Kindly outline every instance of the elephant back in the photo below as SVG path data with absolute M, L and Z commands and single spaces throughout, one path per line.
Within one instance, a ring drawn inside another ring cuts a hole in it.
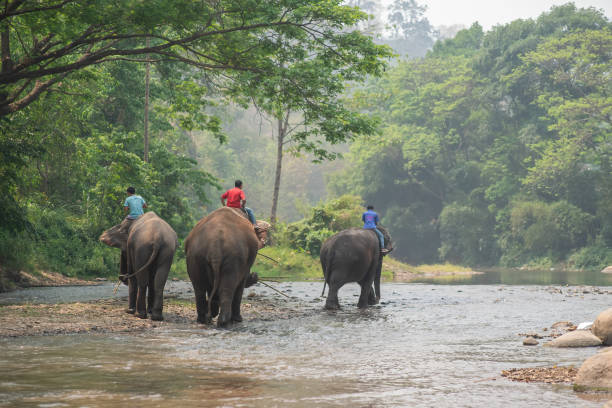
M 230 239 L 225 242 L 225 246 L 230 246 L 240 240 L 254 241 L 257 248 L 257 237 L 250 221 L 229 207 L 222 207 L 213 211 L 199 221 L 189 234 L 185 241 L 185 250 L 188 252 L 192 246 L 195 251 L 207 244 L 204 241 L 218 240 L 222 234 Z
M 169 249 L 176 250 L 178 243 L 178 238 L 176 233 L 171 226 L 154 212 L 148 212 L 135 221 L 130 230 L 128 241 L 141 241 L 145 240 L 156 241 L 157 243 L 166 245 Z

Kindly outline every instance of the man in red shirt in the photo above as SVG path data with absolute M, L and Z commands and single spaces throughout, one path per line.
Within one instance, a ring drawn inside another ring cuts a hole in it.
M 222 205 L 235 208 L 241 208 L 245 210 L 247 214 L 249 219 L 253 225 L 256 225 L 256 220 L 252 210 L 245 206 L 246 202 L 245 194 L 242 188 L 242 180 L 235 180 L 235 187 L 226 191 L 221 197 Z

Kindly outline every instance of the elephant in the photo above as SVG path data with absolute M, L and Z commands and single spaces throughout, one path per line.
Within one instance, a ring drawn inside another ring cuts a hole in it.
M 343 285 L 349 282 L 357 282 L 361 287 L 361 292 L 357 306 L 363 308 L 378 303 L 380 296 L 380 281 L 382 266 L 382 257 L 378 237 L 373 230 L 358 228 L 350 228 L 337 233 L 325 241 L 321 247 L 320 258 L 325 281 L 322 296 L 325 290 L 325 285 L 329 284 L 329 290 L 325 305 L 326 309 L 339 309 L 338 292 Z M 393 241 L 384 227 L 378 226 L 385 238 L 385 246 L 389 251 L 393 250 Z M 371 289 L 374 282 L 375 295 Z
M 131 223 L 126 233 L 119 224 L 103 232 L 99 239 L 104 243 L 113 247 L 121 248 L 121 267 L 120 280 L 128 284 L 129 290 L 128 313 L 132 313 L 141 318 L 147 318 L 147 313 L 151 314 L 151 320 L 163 320 L 163 291 L 178 243 L 177 235 L 171 226 L 153 212 L 148 212 Z
M 217 327 L 227 327 L 233 323 L 242 321 L 240 309 L 244 288 L 256 281 L 256 274 L 250 274 L 250 269 L 254 262 L 261 242 L 265 242 L 270 224 L 264 221 L 257 221 L 258 231 L 257 235 L 253 225 L 241 211 L 227 207 L 221 207 L 199 221 L 189 234 L 185 241 L 185 248 L 187 271 L 194 288 L 198 323 L 212 324 L 212 318 L 218 316 Z

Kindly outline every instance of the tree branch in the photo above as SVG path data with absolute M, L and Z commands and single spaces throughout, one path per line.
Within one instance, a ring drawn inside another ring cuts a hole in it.
M 75 2 L 75 0 L 64 0 L 57 4 L 45 7 L 41 7 L 22 10 L 16 11 L 12 11 L 19 8 L 21 4 L 25 3 L 25 0 L 18 0 L 10 4 L 0 16 L 0 21 L 9 18 L 30 13 L 59 9 L 63 7 L 69 3 Z

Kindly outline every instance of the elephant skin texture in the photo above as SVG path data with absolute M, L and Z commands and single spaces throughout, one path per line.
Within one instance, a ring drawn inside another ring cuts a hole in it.
M 110 246 L 122 249 L 120 279 L 129 286 L 129 299 L 127 312 L 132 313 L 141 318 L 147 318 L 147 313 L 151 314 L 151 320 L 163 320 L 163 291 L 178 243 L 177 236 L 171 226 L 153 212 L 148 212 L 131 223 L 127 232 L 121 229 L 121 224 L 115 226 L 104 232 L 100 237 L 100 241 Z
M 218 327 L 227 327 L 233 323 L 242 321 L 240 310 L 241 301 L 244 289 L 250 276 L 250 269 L 254 262 L 259 246 L 259 240 L 251 223 L 244 217 L 226 206 L 214 211 L 200 221 L 192 230 L 185 241 L 185 250 L 188 274 L 194 288 L 198 322 L 208 324 L 212 323 L 212 318 L 218 315 L 217 323 Z
M 360 228 L 352 228 L 338 232 L 323 243 L 320 253 L 320 259 L 326 284 L 330 286 L 325 306 L 326 309 L 339 309 L 338 292 L 343 285 L 350 282 L 357 282 L 361 287 L 361 292 L 357 306 L 362 309 L 375 304 L 380 300 L 380 281 L 382 262 L 379 243 L 376 233 L 372 230 Z M 387 248 L 392 248 L 392 243 L 387 231 L 379 227 L 385 238 Z M 373 282 L 375 287 L 373 292 L 372 287 Z

